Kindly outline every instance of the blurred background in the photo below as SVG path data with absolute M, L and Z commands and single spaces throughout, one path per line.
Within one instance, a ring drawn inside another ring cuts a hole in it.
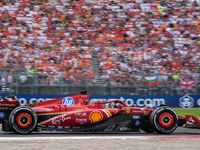
M 188 0 L 129 0 L 119 1 L 97 0 L 0 0 L 0 94 L 58 95 L 77 94 L 83 89 L 94 95 L 181 95 L 185 94 L 196 95 L 200 94 L 200 1 Z

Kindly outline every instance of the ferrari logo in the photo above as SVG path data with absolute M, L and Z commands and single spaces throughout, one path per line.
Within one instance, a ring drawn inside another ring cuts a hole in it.
M 130 109 L 129 108 L 125 110 L 127 111 L 125 112 L 130 113 Z

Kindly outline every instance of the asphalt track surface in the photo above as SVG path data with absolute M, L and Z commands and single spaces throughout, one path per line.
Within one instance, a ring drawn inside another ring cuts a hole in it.
M 13 132 L 4 132 L 2 131 L 2 127 L 0 124 L 0 140 L 5 139 L 14 138 L 46 138 L 44 137 L 53 138 L 73 138 L 78 138 L 82 139 L 87 138 L 128 138 L 152 138 L 196 138 L 200 139 L 200 129 L 189 129 L 182 127 L 178 127 L 173 133 L 169 134 L 164 134 L 164 135 L 156 133 L 135 132 L 113 132 L 108 133 L 85 132 L 54 132 L 46 131 L 38 132 L 34 132 L 31 134 L 24 134 L 26 135 L 11 133 Z

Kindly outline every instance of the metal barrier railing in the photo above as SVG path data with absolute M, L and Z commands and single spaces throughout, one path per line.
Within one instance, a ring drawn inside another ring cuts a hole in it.
M 82 90 L 88 90 L 90 94 L 97 95 L 151 95 L 172 95 L 193 94 L 195 95 L 200 94 L 200 79 L 198 74 L 194 74 L 191 76 L 180 75 L 170 76 L 157 76 L 157 78 L 147 78 L 151 81 L 145 80 L 144 76 L 138 76 L 134 74 L 134 76 L 122 75 L 124 76 L 110 75 L 103 74 L 101 75 L 86 74 L 60 73 L 35 73 L 31 76 L 27 73 L 24 72 L 20 73 L 13 73 L 13 74 L 2 72 L 0 74 L 1 77 L 0 82 L 0 94 L 36 94 L 49 95 L 78 94 Z M 154 82 L 149 79 L 153 79 L 157 82 L 149 85 L 149 82 Z

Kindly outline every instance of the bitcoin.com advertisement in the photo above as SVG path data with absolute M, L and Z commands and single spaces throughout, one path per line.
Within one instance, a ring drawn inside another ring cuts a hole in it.
M 128 106 L 133 107 L 144 107 L 151 104 L 152 105 L 158 106 L 162 104 L 166 104 L 171 107 L 191 108 L 200 107 L 200 96 L 198 95 L 173 95 L 171 96 L 167 95 L 162 95 L 146 96 L 126 95 L 90 95 L 90 102 L 93 101 L 97 100 L 100 101 L 105 101 L 113 99 L 118 99 L 126 103 Z M 21 105 L 26 105 L 29 103 L 33 103 L 45 101 L 57 98 L 69 96 L 70 95 L 16 95 Z M 7 95 L 1 95 L 3 97 Z

